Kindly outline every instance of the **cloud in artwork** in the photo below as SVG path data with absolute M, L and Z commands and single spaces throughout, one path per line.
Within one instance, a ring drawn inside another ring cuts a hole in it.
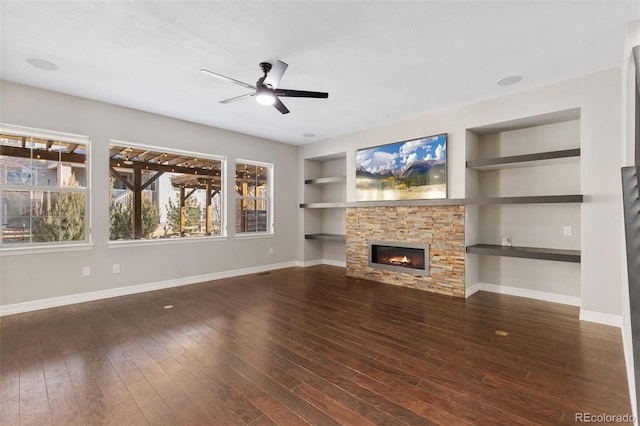
M 394 153 L 390 153 L 382 151 L 362 151 L 357 154 L 356 159 L 359 166 L 372 173 L 376 173 L 385 170 L 393 170 L 396 166 L 396 160 L 399 156 Z
M 356 163 L 358 167 L 363 166 L 364 168 L 365 163 L 366 163 L 370 162 L 369 155 L 369 151 L 357 151 L 356 154 Z
M 439 161 L 444 161 L 446 157 L 446 145 L 444 144 L 439 144 L 436 149 L 435 152 L 436 156 L 434 157 Z
M 413 153 L 404 158 L 403 161 L 404 164 L 410 164 L 415 162 L 418 160 L 418 156 L 416 152 L 413 152 Z
M 418 139 L 406 142 L 402 145 L 399 150 L 400 160 L 402 164 L 409 164 L 415 162 L 418 158 L 417 151 L 426 149 L 429 147 L 427 144 L 428 139 L 424 138 L 422 139 Z
M 400 147 L 399 152 L 401 156 L 405 157 L 414 152 L 420 149 L 424 149 L 427 145 L 427 138 L 418 139 L 406 142 Z

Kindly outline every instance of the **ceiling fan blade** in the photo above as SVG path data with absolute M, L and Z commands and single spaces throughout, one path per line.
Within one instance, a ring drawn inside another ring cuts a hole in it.
M 324 92 L 305 91 L 286 89 L 276 89 L 275 92 L 276 96 L 289 97 L 296 97 L 317 98 L 328 98 L 328 93 Z
M 239 85 L 246 88 L 256 90 L 256 86 L 222 75 L 205 69 L 201 69 L 200 72 L 207 74 L 220 79 L 223 80 Z
M 277 109 L 283 114 L 285 114 L 289 113 L 289 111 L 286 106 L 282 103 L 280 99 L 276 97 L 273 106 Z
M 255 91 L 254 93 L 250 93 L 227 99 L 221 101 L 219 102 L 225 104 L 229 103 L 244 99 L 255 96 L 256 95 Z
M 274 64 L 268 74 L 263 83 L 270 86 L 275 89 L 279 83 L 282 77 L 288 66 L 288 64 L 281 61 L 277 60 L 275 64 Z

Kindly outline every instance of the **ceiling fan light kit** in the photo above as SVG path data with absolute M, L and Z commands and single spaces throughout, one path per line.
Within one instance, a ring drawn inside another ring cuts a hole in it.
M 263 87 L 259 87 L 256 92 L 256 100 L 258 104 L 263 105 L 273 105 L 275 102 L 275 96 L 272 91 L 267 88 Z
M 264 62 L 260 63 L 260 67 L 264 75 L 258 79 L 255 86 L 205 69 L 199 70 L 208 75 L 254 90 L 254 92 L 223 100 L 219 103 L 229 103 L 255 96 L 257 103 L 264 105 L 272 105 L 283 114 L 289 113 L 289 111 L 279 98 L 284 97 L 328 98 L 328 93 L 324 92 L 305 91 L 286 89 L 276 89 L 289 64 L 277 60 L 275 64 Z

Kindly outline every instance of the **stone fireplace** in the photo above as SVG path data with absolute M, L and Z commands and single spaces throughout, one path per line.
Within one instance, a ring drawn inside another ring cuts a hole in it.
M 369 241 L 368 246 L 368 266 L 374 268 L 379 268 L 394 271 L 408 273 L 425 276 L 429 276 L 429 246 L 424 244 L 419 244 L 404 242 L 376 241 Z
M 346 239 L 346 274 L 350 276 L 459 297 L 465 297 L 464 275 L 465 271 L 464 205 L 445 206 L 399 206 L 353 207 L 347 208 Z M 399 270 L 389 267 L 385 268 L 370 266 L 369 246 L 370 242 L 390 242 L 408 247 L 415 244 L 428 247 L 425 265 L 426 274 L 418 274 L 415 269 Z

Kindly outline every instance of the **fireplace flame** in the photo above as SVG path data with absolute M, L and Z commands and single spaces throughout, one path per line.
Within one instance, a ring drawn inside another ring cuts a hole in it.
M 398 257 L 400 256 L 390 258 L 387 263 L 393 265 L 409 265 L 411 264 L 409 259 L 408 259 L 406 255 L 402 257 Z

